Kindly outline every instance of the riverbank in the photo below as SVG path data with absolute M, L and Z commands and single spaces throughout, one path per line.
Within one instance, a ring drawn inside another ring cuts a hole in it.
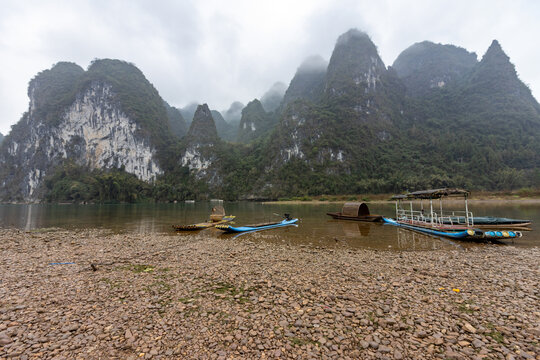
M 228 238 L 215 239 L 203 235 L 171 236 L 155 234 L 110 234 L 95 230 L 75 232 L 57 231 L 29 233 L 15 230 L 0 230 L 0 358 L 53 359 L 154 359 L 367 358 L 414 359 L 449 358 L 455 359 L 482 358 L 497 359 L 540 358 L 540 250 L 488 245 L 464 251 L 393 252 L 293 246 Z
M 266 201 L 263 203 L 274 204 L 320 204 L 354 202 L 381 203 L 388 203 L 394 194 L 364 194 L 362 195 L 321 195 L 312 197 L 308 196 L 291 198 L 282 198 L 277 201 Z M 513 203 L 534 204 L 540 204 L 540 190 L 530 190 L 526 191 L 522 190 L 521 191 L 491 192 L 484 191 L 472 192 L 467 201 L 474 203 L 488 203 L 497 201 L 501 201 Z M 449 202 L 456 201 L 464 201 L 461 199 L 457 200 L 450 198 L 444 200 Z

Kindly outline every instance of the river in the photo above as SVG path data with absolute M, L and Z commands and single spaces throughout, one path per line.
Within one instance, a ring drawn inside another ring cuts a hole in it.
M 58 228 L 74 230 L 94 228 L 115 232 L 146 233 L 167 233 L 173 236 L 191 237 L 206 236 L 228 236 L 215 229 L 209 229 L 194 233 L 175 233 L 172 229 L 172 224 L 189 224 L 206 220 L 213 206 L 220 203 L 225 207 L 227 214 L 237 215 L 235 223 L 239 225 L 280 220 L 282 214 L 287 213 L 300 219 L 297 227 L 290 227 L 246 234 L 238 238 L 239 241 L 264 241 L 310 246 L 365 248 L 385 250 L 418 250 L 463 248 L 487 245 L 441 239 L 381 224 L 338 220 L 333 220 L 325 212 L 341 211 L 341 204 L 332 203 L 270 204 L 251 202 L 198 202 L 194 203 L 156 204 L 78 205 L 60 205 L 40 204 L 20 205 L 0 204 L 0 227 L 34 231 L 39 229 Z M 540 204 L 514 201 L 489 201 L 469 204 L 474 216 L 494 216 L 533 220 L 532 231 L 525 231 L 522 238 L 506 243 L 521 247 L 529 247 L 540 246 L 540 235 L 538 229 L 540 222 Z M 395 215 L 394 204 L 390 202 L 369 204 L 371 213 L 391 217 Z

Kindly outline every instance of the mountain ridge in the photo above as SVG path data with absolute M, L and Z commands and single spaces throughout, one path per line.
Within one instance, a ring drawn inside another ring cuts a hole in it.
M 339 37 L 329 62 L 319 57 L 306 59 L 299 67 L 284 93 L 277 90 L 270 113 L 257 98 L 245 106 L 237 101 L 221 114 L 206 105 L 192 105 L 179 109 L 169 105 L 133 64 L 111 59 L 95 60 L 86 71 L 74 63 L 61 62 L 37 75 L 29 85 L 30 108 L 0 144 L 0 199 L 4 201 L 39 201 L 45 199 L 91 200 L 153 198 L 162 202 L 194 198 L 256 199 L 325 194 L 376 192 L 399 192 L 403 190 L 447 186 L 494 190 L 527 187 L 540 183 L 540 106 L 528 88 L 518 77 L 514 66 L 498 42 L 494 41 L 479 62 L 474 54 L 456 46 L 422 42 L 405 49 L 392 66 L 386 67 L 379 55 L 376 46 L 366 33 L 352 29 Z M 108 176 L 116 178 L 135 192 L 120 196 L 118 191 L 108 187 L 107 196 L 90 195 L 82 197 L 79 190 L 92 188 Z M 65 181 L 57 174 L 78 174 Z M 110 176 L 98 171 L 112 171 Z

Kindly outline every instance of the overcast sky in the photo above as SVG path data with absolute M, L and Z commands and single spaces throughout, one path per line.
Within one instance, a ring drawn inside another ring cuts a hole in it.
M 515 66 L 520 77 L 532 90 L 536 98 L 540 98 L 540 52 L 537 39 L 540 34 L 540 1 L 401 0 L 290 0 L 248 1 L 114 0 L 35 0 L 0 0 L 0 133 L 6 135 L 28 107 L 27 86 L 32 77 L 59 61 L 72 61 L 86 69 L 93 58 L 112 58 L 125 60 L 138 66 L 164 99 L 174 106 L 181 107 L 191 102 L 207 102 L 212 109 L 225 110 L 235 100 L 245 103 L 259 97 L 277 81 L 289 83 L 300 63 L 308 56 L 318 54 L 328 61 L 338 36 L 353 27 L 367 32 L 378 47 L 380 55 L 387 66 L 392 64 L 401 51 L 416 42 L 428 40 L 438 43 L 458 45 L 476 53 L 480 60 L 493 39 L 497 39 Z

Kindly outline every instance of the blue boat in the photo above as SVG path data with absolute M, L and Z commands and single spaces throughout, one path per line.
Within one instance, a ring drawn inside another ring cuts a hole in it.
M 248 225 L 239 227 L 234 227 L 230 225 L 217 225 L 216 228 L 225 232 L 229 233 L 233 233 L 250 232 L 271 229 L 281 227 L 289 226 L 294 224 L 298 222 L 297 218 L 293 219 L 285 219 L 280 222 L 268 223 L 252 225 Z
M 497 218 L 479 217 L 475 218 L 468 208 L 467 199 L 469 191 L 460 189 L 442 188 L 414 192 L 403 195 L 397 195 L 392 198 L 396 201 L 396 219 L 383 218 L 384 223 L 427 234 L 442 237 L 471 240 L 479 239 L 490 240 L 501 240 L 518 238 L 522 236 L 521 231 L 514 231 L 511 223 L 517 224 L 523 220 L 503 219 L 508 221 L 504 222 Z M 442 198 L 453 197 L 464 197 L 465 211 L 443 211 Z M 420 201 L 421 210 L 414 210 L 413 201 Z M 425 212 L 422 200 L 429 200 L 429 210 Z M 433 200 L 439 200 L 439 211 L 434 208 Z M 493 228 L 497 230 L 479 230 L 480 226 Z M 408 209 L 403 206 L 404 200 L 410 203 Z M 508 230 L 499 230 L 503 225 Z M 515 226 L 521 230 L 527 229 L 520 226 Z M 477 218 L 481 224 L 477 226 L 476 222 Z
M 455 230 L 447 229 L 436 229 L 419 226 L 411 225 L 395 221 L 395 220 L 383 217 L 383 223 L 431 235 L 456 239 L 475 240 L 473 239 L 494 240 L 500 240 L 518 238 L 522 236 L 521 231 L 514 231 L 510 230 L 506 231 L 485 231 L 478 229 Z

